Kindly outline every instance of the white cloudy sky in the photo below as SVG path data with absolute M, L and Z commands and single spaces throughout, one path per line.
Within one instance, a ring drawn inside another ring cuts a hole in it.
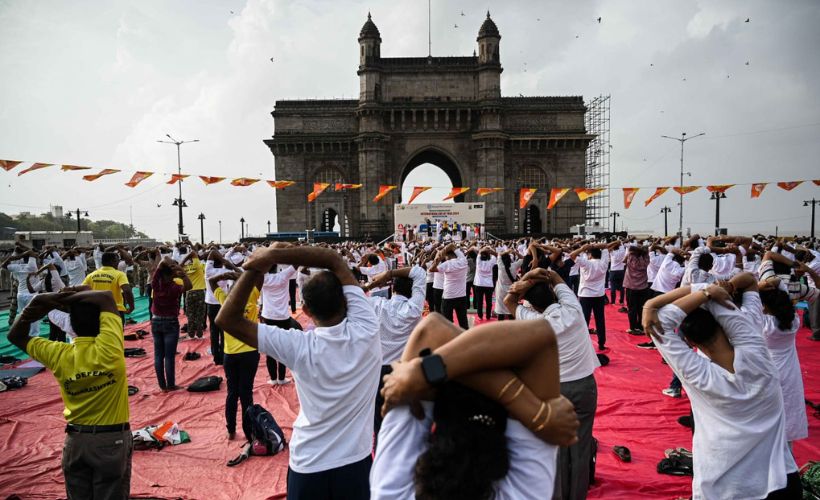
M 381 32 L 383 56 L 424 56 L 427 51 L 427 3 L 423 0 L 364 1 L 330 0 L 110 1 L 0 0 L 0 59 L 5 73 L 0 82 L 0 158 L 167 172 L 176 170 L 174 147 L 155 142 L 168 134 L 201 142 L 183 147 L 183 170 L 198 174 L 273 178 L 273 158 L 261 141 L 273 134 L 271 113 L 275 99 L 356 97 L 357 35 L 369 9 Z M 433 55 L 472 55 L 477 31 L 488 7 L 502 34 L 503 95 L 612 95 L 612 186 L 676 185 L 680 146 L 659 136 L 707 132 L 687 145 L 686 157 L 692 185 L 820 178 L 820 124 L 820 3 L 813 0 L 773 1 L 695 1 L 649 0 L 566 1 L 432 0 Z M 176 233 L 175 188 L 154 177 L 133 190 L 122 186 L 129 176 L 121 174 L 86 183 L 77 174 L 44 171 L 19 176 L 1 171 L 0 212 L 45 211 L 51 203 L 88 210 L 92 217 L 127 221 L 132 208 L 134 225 L 156 237 L 171 238 Z M 198 236 L 195 214 L 206 214 L 206 239 L 217 239 L 218 219 L 223 221 L 223 239 L 238 237 L 240 216 L 248 220 L 250 233 L 263 233 L 266 220 L 275 221 L 274 193 L 264 184 L 242 189 L 220 184 L 206 188 L 197 180 L 185 183 L 187 232 Z M 808 231 L 809 211 L 801 201 L 820 194 L 817 187 L 808 182 L 789 193 L 770 185 L 759 200 L 749 200 L 749 186 L 734 187 L 722 207 L 722 222 L 734 233 Z M 648 190 L 641 191 L 631 209 L 624 210 L 618 192 L 613 204 L 628 229 L 662 229 L 661 205 L 676 203 L 672 192 L 643 209 Z M 714 207 L 704 190 L 687 196 L 685 225 L 706 233 L 713 226 Z M 441 175 L 418 171 L 413 184 L 442 185 Z

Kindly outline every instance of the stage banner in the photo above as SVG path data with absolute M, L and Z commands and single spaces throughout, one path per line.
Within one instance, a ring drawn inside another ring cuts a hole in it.
M 308 194 L 307 201 L 312 203 L 323 191 L 327 189 L 330 185 L 329 183 L 313 183 L 314 188 L 312 192 Z
M 380 185 L 378 194 L 373 198 L 373 202 L 377 202 L 387 195 L 392 190 L 396 189 L 397 185 Z
M 199 176 L 200 179 L 207 185 L 218 183 L 226 179 L 225 177 L 205 176 Z
M 18 165 L 22 163 L 22 161 L 0 160 L 0 168 L 1 168 L 6 171 L 9 171 L 14 168 Z
M 362 187 L 362 184 L 354 184 L 336 183 L 335 186 L 335 191 L 349 190 L 358 189 Z
M 125 185 L 132 188 L 136 187 L 140 183 L 152 175 L 155 172 L 139 171 L 134 173 L 132 177 Z
M 476 193 L 479 197 L 482 197 L 487 195 L 491 193 L 498 192 L 503 190 L 503 188 L 477 188 Z
M 104 169 L 96 174 L 91 174 L 83 176 L 83 180 L 88 181 L 94 181 L 104 176 L 109 175 L 120 172 L 122 170 L 114 169 Z
M 407 204 L 412 204 L 413 201 L 422 193 L 432 188 L 429 186 L 415 186 L 409 200 L 408 200 Z
M 468 187 L 453 187 L 450 192 L 442 201 L 446 201 L 454 198 L 470 190 L 470 188 Z
M 414 227 L 419 236 L 428 222 L 433 225 L 437 222 L 445 222 L 451 227 L 457 224 L 483 225 L 485 220 L 485 202 L 458 202 L 452 203 L 426 204 L 422 203 L 414 204 L 394 204 L 394 229 L 399 232 L 408 227 Z M 435 235 L 435 228 L 432 233 Z
M 629 209 L 636 194 L 639 190 L 639 188 L 623 188 L 624 204 L 625 209 Z
M 274 181 L 268 180 L 266 181 L 272 188 L 277 189 L 284 189 L 291 186 L 295 184 L 295 181 Z
M 537 188 L 521 188 L 519 196 L 519 208 L 521 209 L 525 208 L 525 207 L 537 190 Z
M 699 189 L 701 187 L 699 186 L 687 186 L 677 187 L 678 186 L 671 188 L 680 195 L 684 195 L 695 191 Z
M 53 166 L 53 164 L 43 163 L 35 163 L 31 165 L 31 166 L 24 170 L 18 173 L 18 177 L 26 173 L 37 170 Z
M 235 186 L 246 187 L 254 184 L 261 179 L 247 178 L 236 178 L 231 181 L 231 185 Z
M 562 198 L 569 192 L 570 188 L 552 188 L 551 190 L 549 202 L 547 209 L 552 209 L 558 202 Z
M 720 193 L 724 193 L 729 189 L 734 186 L 736 185 L 734 184 L 725 184 L 723 185 L 713 185 L 707 186 L 707 190 L 710 192 L 715 193 L 715 192 Z
M 169 184 L 169 185 L 177 183 L 182 181 L 190 175 L 187 174 L 172 174 L 170 180 L 165 184 Z
M 652 202 L 667 191 L 668 191 L 669 187 L 658 187 L 650 198 L 645 201 L 645 207 L 652 203 Z
M 801 184 L 802 184 L 803 181 L 792 181 L 790 182 L 779 182 L 778 181 L 777 186 L 787 191 L 791 191 L 792 190 Z
M 751 198 L 758 198 L 766 187 L 768 183 L 755 183 L 751 185 Z
M 578 197 L 580 201 L 584 202 L 590 197 L 603 191 L 605 188 L 575 188 L 574 191 Z

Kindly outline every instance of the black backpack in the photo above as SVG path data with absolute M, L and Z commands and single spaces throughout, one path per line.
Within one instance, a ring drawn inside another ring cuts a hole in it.
M 190 392 L 206 392 L 219 390 L 222 381 L 222 377 L 216 376 L 206 376 L 198 379 L 189 386 L 187 390 Z
M 285 449 L 287 443 L 283 431 L 274 418 L 262 405 L 254 404 L 247 408 L 246 415 L 251 424 L 251 432 L 253 440 L 253 455 L 274 455 Z

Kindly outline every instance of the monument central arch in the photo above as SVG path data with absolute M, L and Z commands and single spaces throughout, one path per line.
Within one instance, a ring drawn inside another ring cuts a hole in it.
M 359 99 L 281 100 L 274 103 L 274 136 L 264 141 L 274 156 L 275 179 L 297 181 L 296 185 L 276 192 L 278 231 L 302 231 L 307 228 L 318 229 L 332 208 L 342 222 L 344 236 L 385 236 L 393 232 L 393 204 L 401 201 L 400 188 L 393 191 L 376 204 L 372 200 L 382 184 L 401 186 L 409 171 L 423 163 L 431 163 L 444 170 L 454 185 L 472 188 L 456 200 L 485 202 L 487 231 L 498 235 L 524 231 L 525 212 L 518 208 L 518 191 L 531 176 L 519 174 L 536 168 L 545 173 L 542 186 L 573 187 L 586 185 L 586 148 L 593 137 L 586 132 L 584 118 L 587 109 L 581 96 L 551 97 L 503 97 L 501 93 L 500 32 L 488 14 L 478 32 L 476 52 L 470 57 L 382 57 L 380 32 L 369 15 L 359 34 Z M 532 203 L 538 207 L 542 228 L 557 233 L 568 232 L 571 225 L 585 222 L 585 205 L 569 195 L 550 211 L 545 211 L 549 194 L 539 187 Z M 331 171 L 346 183 L 364 184 L 361 190 L 334 193 L 331 189 L 306 206 L 306 199 L 314 182 L 328 182 L 318 173 Z M 478 187 L 503 187 L 503 191 L 480 198 L 474 193 Z

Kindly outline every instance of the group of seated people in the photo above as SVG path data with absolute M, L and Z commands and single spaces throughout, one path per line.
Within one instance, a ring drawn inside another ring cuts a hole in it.
M 124 315 L 134 309 L 132 286 L 119 268 L 123 262 L 147 270 L 158 387 L 164 392 L 175 391 L 175 354 L 180 335 L 180 303 L 184 297 L 189 336 L 197 338 L 208 328 L 213 362 L 224 370 L 227 386 L 225 421 L 228 440 L 236 439 L 238 406 L 244 440 L 253 439 L 245 410 L 253 404 L 253 382 L 263 353 L 271 385 L 294 383 L 300 406 L 289 445 L 288 498 L 511 498 L 585 498 L 589 487 L 598 388 L 593 375 L 606 348 L 606 308 L 628 314 L 629 334 L 645 336 L 641 347 L 657 350 L 674 373 L 667 395 L 678 398 L 684 390 L 692 406 L 693 498 L 793 498 L 801 492 L 791 443 L 809 436 L 795 336 L 802 323 L 795 306 L 805 304 L 814 339 L 820 341 L 820 253 L 811 240 L 753 236 L 641 238 L 611 235 L 597 238 L 393 242 L 207 244 L 180 243 L 129 249 L 123 246 L 103 249 L 95 272 L 68 282 L 54 256 L 58 249 L 37 253 L 21 246 L 1 264 L 25 284 L 9 340 L 50 369 L 59 382 L 67 422 L 63 467 L 69 498 L 127 498 L 130 486 L 131 441 L 122 437 L 129 427 L 126 374 L 122 337 Z M 71 330 L 72 340 L 39 338 L 37 322 L 44 318 Z M 295 317 L 297 291 L 302 311 L 315 328 L 307 330 Z M 68 249 L 74 260 L 85 259 L 85 249 Z M 62 314 L 63 322 L 51 321 L 54 312 Z M 105 468 L 99 465 L 104 455 L 111 457 Z

